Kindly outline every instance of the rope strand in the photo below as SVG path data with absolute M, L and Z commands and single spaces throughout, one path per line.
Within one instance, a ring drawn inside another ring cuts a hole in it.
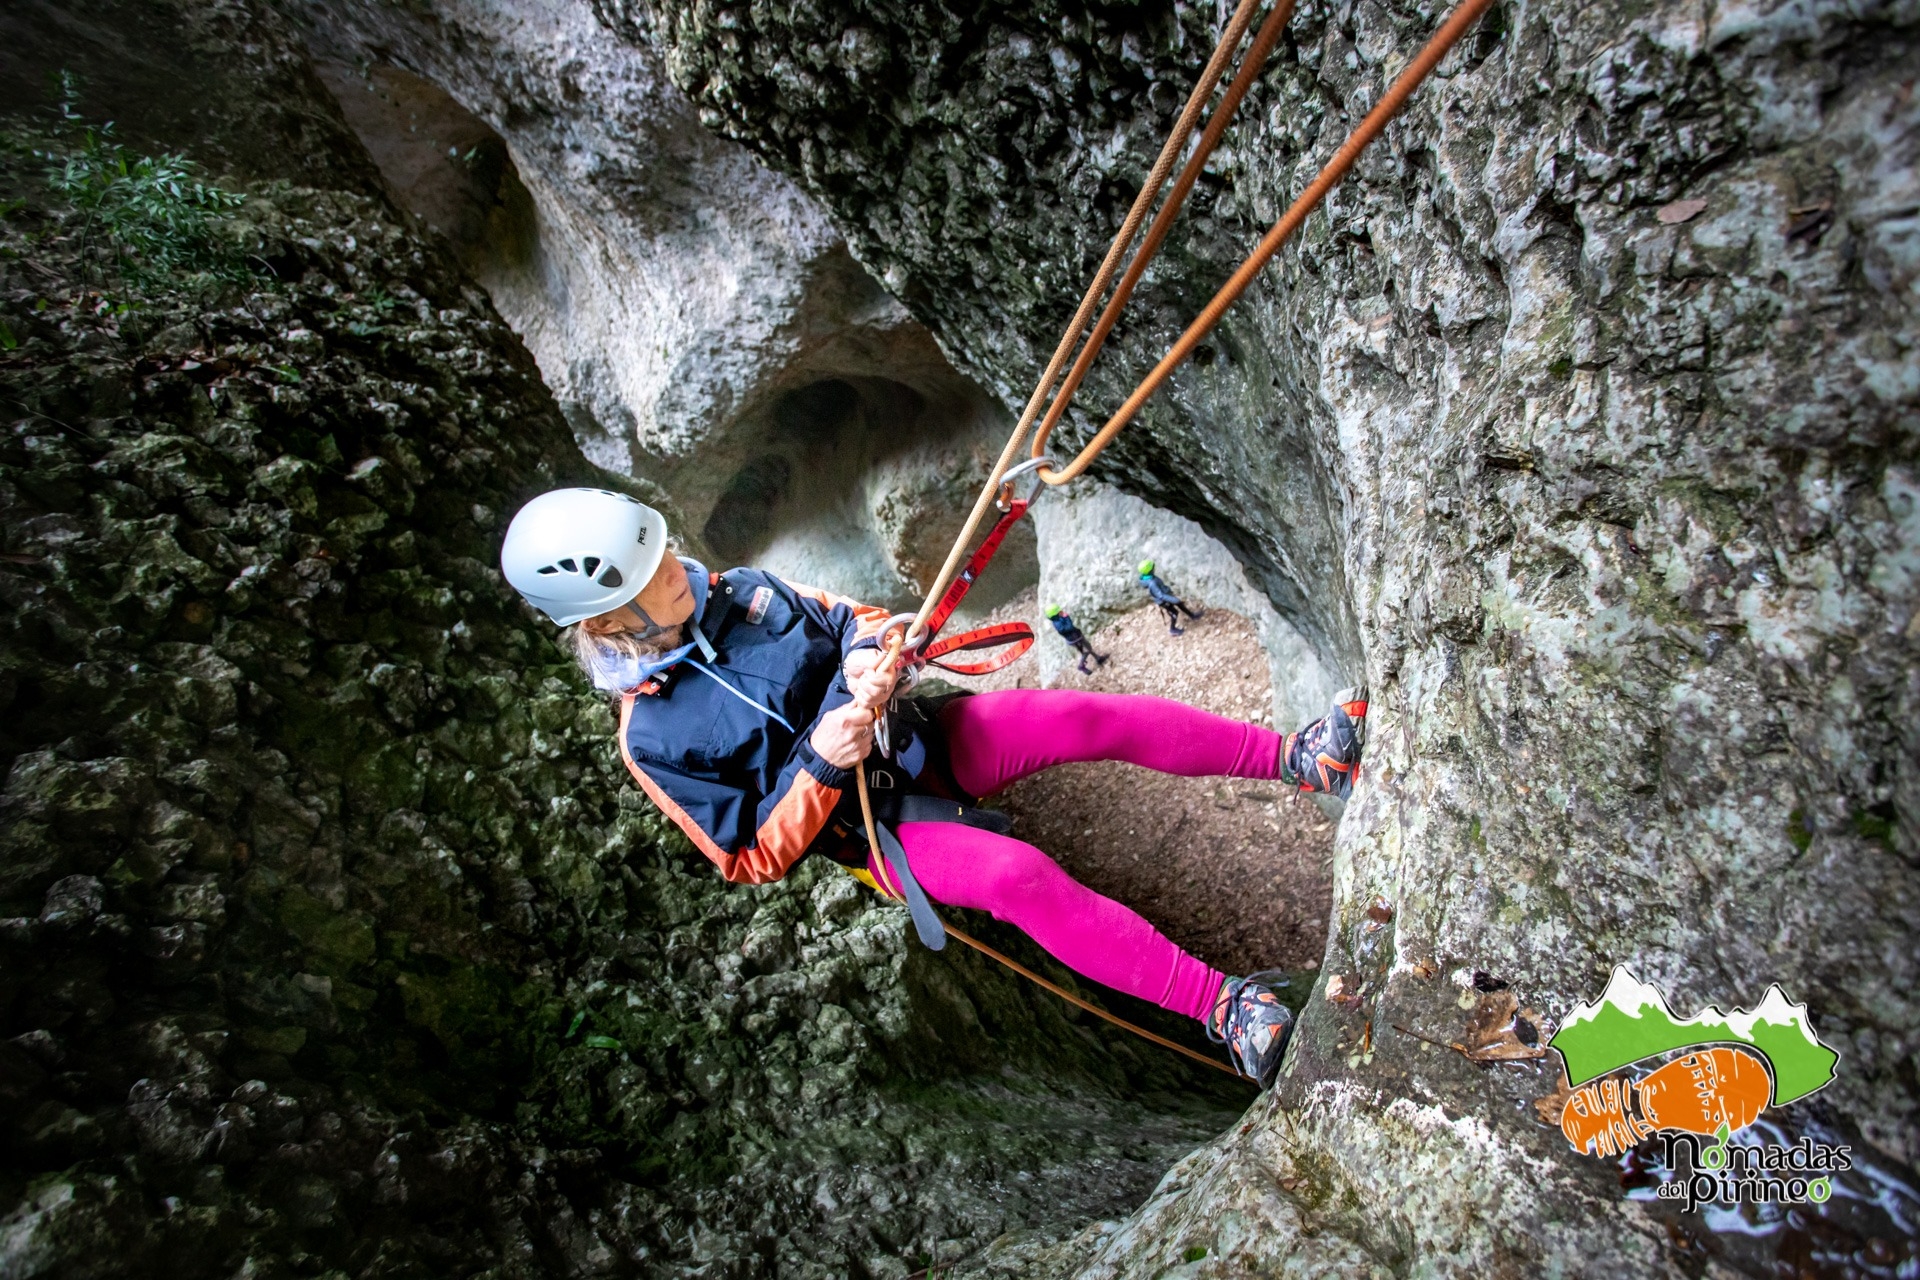
M 998 951 L 976 940 L 943 921 L 946 931 L 974 949 L 990 957 L 1072 1004 L 1136 1035 L 1184 1055 L 1211 1068 L 1233 1075 L 1236 1079 L 1245 1078 L 1230 1066 L 1127 1021 L 1085 1000 L 1066 989 L 1057 985 Z
M 1351 168 L 1362 152 L 1375 140 L 1437 64 L 1491 4 L 1493 0 L 1464 0 L 1310 184 L 1136 389 L 1070 464 L 1056 471 L 1042 466 L 1037 475 L 1048 485 L 1057 486 L 1078 477 L 1217 324 L 1304 220 Z
M 1233 50 L 1238 47 L 1260 0 L 1241 0 L 1138 195 L 1027 403 L 968 518 L 914 620 L 908 639 L 917 639 L 924 632 L 928 618 L 958 568 L 993 499 L 999 485 L 1073 349 L 1078 344 L 1096 302 L 1103 296 L 1126 249 L 1131 245 L 1140 226 L 1224 71 Z
M 1259 0 L 1241 0 L 1155 165 L 1054 352 L 927 596 L 906 633 L 889 639 L 885 662 L 896 662 L 903 643 L 919 636 L 967 551 L 1013 457 L 1054 387 L 1067 357 L 1086 334 L 1086 345 L 1053 399 L 1031 451 L 1038 458 L 1146 268 L 1160 248 L 1200 172 L 1289 19 L 1295 0 L 1278 0 L 1225 95 L 1090 335 L 1086 323 L 1138 228 L 1247 28 Z M 1385 95 L 1166 354 L 1076 458 L 1058 472 L 1043 466 L 1037 473 L 1051 487 L 1078 477 L 1219 321 L 1293 233 L 1392 120 L 1431 71 L 1493 1 L 1463 0 Z M 947 933 L 1071 1003 L 1148 1040 L 1240 1079 L 1238 1070 L 1110 1014 L 948 924 Z M 871 860 L 888 897 L 898 897 L 880 853 L 864 765 L 854 769 Z
M 1101 349 L 1144 272 L 1157 255 L 1193 187 L 1255 78 L 1262 70 L 1293 12 L 1295 0 L 1279 0 L 1258 32 L 1238 74 L 1227 89 L 1201 137 L 1101 315 L 1073 367 L 1063 381 L 1036 433 L 1032 453 L 1035 458 L 1044 456 L 1045 445 Z

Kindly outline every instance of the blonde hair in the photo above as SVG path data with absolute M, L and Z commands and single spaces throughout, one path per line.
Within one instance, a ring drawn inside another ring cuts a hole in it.
M 568 628 L 563 637 L 583 671 L 598 687 L 608 688 L 607 677 L 618 668 L 658 658 L 681 645 L 684 625 L 674 627 L 656 636 L 645 638 L 634 632 L 623 629 L 601 632 L 590 631 L 584 621 Z
M 597 618 L 587 618 L 567 628 L 562 638 L 591 682 L 619 698 L 621 692 L 615 688 L 619 669 L 658 658 L 685 643 L 685 622 L 648 638 L 621 626 L 595 632 L 588 627 Z M 664 555 L 678 557 L 683 549 L 679 537 L 668 534 Z

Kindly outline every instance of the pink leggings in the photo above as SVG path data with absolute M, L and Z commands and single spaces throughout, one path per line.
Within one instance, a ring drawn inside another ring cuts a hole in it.
M 1025 842 L 953 823 L 903 823 L 897 831 L 914 873 L 932 900 L 985 911 L 1023 930 L 1059 961 L 1092 980 L 1197 1019 L 1207 1018 L 1224 975 L 1179 949 L 1134 911 L 1077 883 L 1048 855 Z M 1161 698 L 1060 690 L 1009 690 L 956 699 L 941 711 L 956 780 L 971 794 L 985 797 L 1040 769 L 1066 762 L 1118 760 L 1181 776 L 1221 775 L 1265 779 L 1277 778 L 1281 736 L 1265 728 L 1224 718 Z

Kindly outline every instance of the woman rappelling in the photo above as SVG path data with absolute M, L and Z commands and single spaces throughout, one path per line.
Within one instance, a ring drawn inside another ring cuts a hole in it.
M 667 554 L 667 526 L 659 513 L 628 496 L 592 488 L 543 493 L 514 516 L 501 553 L 506 578 L 529 603 L 570 632 L 574 650 L 595 686 L 621 698 L 619 749 L 636 781 L 729 881 L 760 884 L 780 880 L 807 853 L 827 856 L 878 887 L 910 886 L 935 902 L 982 910 L 1024 931 L 1060 962 L 1089 979 L 1198 1020 L 1246 1076 L 1267 1087 L 1279 1066 L 1293 1016 L 1259 978 L 1229 977 L 1181 950 L 1134 911 L 1079 884 L 1044 852 L 1007 834 L 1005 817 L 973 807 L 1018 779 L 1060 763 L 1118 759 L 1169 774 L 1278 780 L 1307 792 L 1348 795 L 1364 741 L 1365 691 L 1344 691 L 1326 716 L 1287 736 L 1151 696 L 1022 689 L 898 701 L 886 757 L 871 758 L 877 710 L 893 701 L 900 677 L 879 643 L 890 614 L 747 567 L 714 574 L 692 559 Z M 854 784 L 865 768 L 888 831 L 885 852 L 869 852 Z

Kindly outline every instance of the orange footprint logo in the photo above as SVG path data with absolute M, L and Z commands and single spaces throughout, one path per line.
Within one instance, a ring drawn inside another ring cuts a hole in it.
M 1610 1077 L 1580 1086 L 1567 1099 L 1561 1122 L 1563 1133 L 1576 1150 L 1604 1157 L 1614 1157 L 1656 1132 L 1666 1129 L 1711 1137 L 1725 1127 L 1729 1134 L 1751 1125 L 1768 1105 L 1773 1085 L 1764 1060 L 1742 1048 L 1718 1046 L 1691 1053 L 1663 1066 L 1636 1083 Z

